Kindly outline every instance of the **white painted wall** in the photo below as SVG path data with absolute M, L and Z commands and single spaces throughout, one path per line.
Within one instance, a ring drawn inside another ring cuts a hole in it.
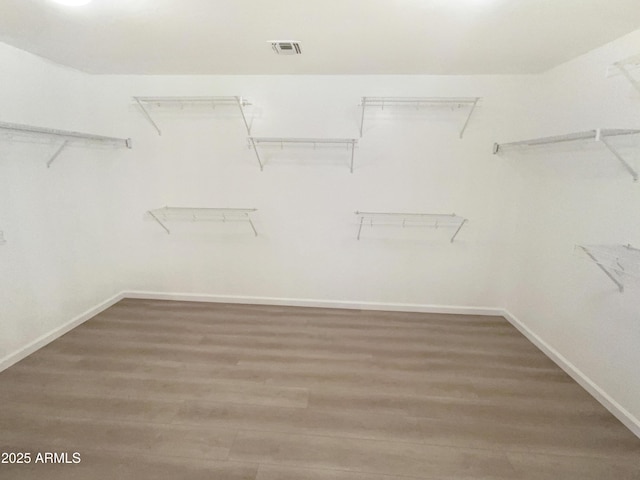
M 511 206 L 503 201 L 509 173 L 490 153 L 496 133 L 511 129 L 510 118 L 525 113 L 517 100 L 528 82 L 527 77 L 440 77 L 224 76 L 220 77 L 101 77 L 97 79 L 104 105 L 100 115 L 125 125 L 136 141 L 135 160 L 122 168 L 122 226 L 127 284 L 137 290 L 361 302 L 378 302 L 492 307 L 504 303 L 498 279 L 504 267 L 504 246 L 510 225 Z M 164 132 L 161 138 L 130 101 L 133 95 L 212 95 L 244 95 L 256 106 L 248 110 L 255 136 L 358 137 L 360 113 L 358 106 L 361 95 L 418 96 L 481 96 L 485 98 L 470 122 L 464 141 L 457 138 L 466 113 L 445 108 L 432 111 L 399 110 L 367 113 L 364 134 L 356 153 L 354 174 L 348 172 L 348 151 L 329 151 L 321 155 L 308 148 L 262 153 L 267 163 L 261 173 L 253 152 L 247 148 L 246 133 L 238 109 L 224 107 L 204 113 L 188 109 L 154 116 Z M 223 225 L 176 226 L 169 236 L 156 223 L 141 221 L 145 210 L 165 206 L 258 207 L 255 217 L 260 236 L 255 239 L 248 228 L 230 229 Z M 402 232 L 391 229 L 364 230 L 361 241 L 356 241 L 356 210 L 456 213 L 471 219 L 454 244 L 448 242 L 453 231 Z
M 594 265 L 573 255 L 574 244 L 640 244 L 640 186 L 601 145 L 572 145 L 538 149 L 524 154 L 503 154 L 499 160 L 517 170 L 520 220 L 510 257 L 509 291 L 506 306 L 521 322 L 559 352 L 633 416 L 640 418 L 640 287 L 637 282 L 628 282 L 624 294 Z M 640 52 L 640 31 L 555 69 L 540 78 L 544 91 L 531 115 L 537 121 L 524 123 L 515 137 L 501 136 L 506 141 L 599 128 L 640 128 L 640 96 L 622 76 L 604 77 L 608 65 Z M 631 142 L 617 142 L 639 170 L 638 139 Z
M 124 281 L 113 266 L 118 250 L 114 248 L 114 241 L 120 231 L 113 222 L 119 217 L 112 205 L 114 180 L 120 178 L 120 168 L 128 157 L 126 152 L 70 146 L 48 170 L 45 164 L 60 144 L 48 143 L 28 143 L 17 137 L 0 136 L 0 227 L 7 241 L 0 249 L 0 364 L 10 355 L 122 290 Z M 63 129 L 109 134 L 123 134 L 117 125 L 99 125 L 94 120 L 95 113 L 87 101 L 89 86 L 86 75 L 59 67 L 0 43 L 0 121 Z

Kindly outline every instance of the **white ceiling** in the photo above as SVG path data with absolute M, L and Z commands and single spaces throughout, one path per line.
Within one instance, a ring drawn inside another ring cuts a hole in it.
M 493 74 L 541 72 L 630 32 L 640 26 L 640 0 L 95 0 L 86 7 L 64 7 L 47 0 L 0 0 L 0 41 L 68 66 L 92 73 L 137 74 Z M 302 56 L 275 56 L 266 40 L 291 39 L 302 41 Z

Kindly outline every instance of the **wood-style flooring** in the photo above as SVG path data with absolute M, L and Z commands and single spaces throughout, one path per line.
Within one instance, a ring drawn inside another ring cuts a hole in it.
M 94 480 L 163 479 L 288 480 L 500 479 L 505 480 L 636 480 L 640 479 L 640 441 L 503 318 L 491 317 L 136 300 L 124 300 L 0 374 L 0 452 L 30 452 L 32 464 L 0 464 L 1 479 Z M 81 454 L 80 464 L 34 464 L 35 455 L 46 452 Z

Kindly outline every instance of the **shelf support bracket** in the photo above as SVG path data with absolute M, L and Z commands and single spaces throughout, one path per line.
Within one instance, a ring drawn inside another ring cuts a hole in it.
M 250 148 L 253 148 L 254 151 L 258 162 L 260 167 L 260 170 L 263 171 L 263 164 L 260 157 L 254 138 L 249 136 Z
M 363 134 L 364 118 L 365 114 L 366 102 L 366 97 L 362 97 L 362 102 L 360 130 L 360 138 L 362 138 Z
M 240 110 L 241 115 L 247 131 L 247 133 L 250 137 L 251 133 L 251 128 L 246 118 L 243 106 L 243 101 L 242 97 L 236 97 L 237 102 Z
M 145 117 L 157 131 L 159 136 L 163 135 L 162 134 L 160 129 L 157 124 L 156 124 L 143 104 L 137 97 L 133 97 L 139 106 Z
M 458 137 L 462 139 L 469 123 L 472 115 L 473 114 L 479 100 L 479 98 L 476 98 L 471 107 L 467 117 Z
M 361 216 L 360 221 L 359 228 L 357 236 L 357 240 L 360 240 L 360 237 L 363 225 L 364 217 L 365 216 Z
M 353 173 L 354 158 L 355 148 L 355 141 L 352 141 L 351 144 L 351 152 L 350 169 L 350 173 Z
M 453 243 L 456 237 L 467 221 L 467 219 L 464 219 L 461 223 L 460 225 L 453 235 L 450 241 L 452 243 Z
M 257 231 L 250 217 L 247 214 L 247 218 L 250 225 L 253 230 L 255 236 L 257 237 L 258 235 Z
M 150 211 L 148 211 L 149 215 L 165 230 L 167 234 L 170 234 L 170 230 L 160 221 L 156 215 L 155 215 Z
M 625 76 L 635 89 L 639 92 L 640 92 L 640 82 L 637 81 L 625 67 L 624 64 L 620 63 L 616 63 L 615 66 L 619 69 L 623 76 Z
M 47 163 L 47 168 L 50 168 L 51 164 L 53 163 L 66 147 L 70 141 L 66 140 L 62 143 L 62 144 L 49 160 Z
M 616 285 L 621 293 L 624 292 L 624 285 L 609 272 L 585 246 L 579 246 L 594 262 Z
M 625 168 L 632 176 L 635 182 L 639 181 L 638 180 L 638 174 L 636 171 L 622 156 L 607 140 L 607 139 L 601 135 L 599 139 L 606 147 L 621 163 Z

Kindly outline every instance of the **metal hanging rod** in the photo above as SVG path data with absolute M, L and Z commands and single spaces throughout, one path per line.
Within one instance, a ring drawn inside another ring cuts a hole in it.
M 44 136 L 49 138 L 62 140 L 62 144 L 50 158 L 47 163 L 48 168 L 68 145 L 73 142 L 81 142 L 85 141 L 95 143 L 112 145 L 116 147 L 121 147 L 132 148 L 132 140 L 129 138 L 125 139 L 64 130 L 53 129 L 28 125 L 0 122 L 0 130 L 10 134 Z
M 386 212 L 368 212 L 356 211 L 355 213 L 359 218 L 359 226 L 357 239 L 360 240 L 362 229 L 365 223 L 372 227 L 375 225 L 384 225 L 406 227 L 416 226 L 437 228 L 442 227 L 452 227 L 456 229 L 449 242 L 453 242 L 462 228 L 469 220 L 455 214 L 410 213 Z
M 153 119 L 147 107 L 154 106 L 163 107 L 161 106 L 182 105 L 210 106 L 214 108 L 217 106 L 236 106 L 239 108 L 248 136 L 251 129 L 245 115 L 244 107 L 252 104 L 240 96 L 162 96 L 148 97 L 134 96 L 133 98 L 141 110 L 145 117 L 157 131 L 159 135 L 162 135 L 160 128 Z
M 252 221 L 250 214 L 258 210 L 256 209 L 232 208 L 209 208 L 187 207 L 165 207 L 147 211 L 148 218 L 155 220 L 169 235 L 171 232 L 165 223 L 173 221 L 189 221 L 194 222 L 211 221 L 234 222 L 244 222 L 250 224 L 255 236 L 259 235 Z
M 532 147 L 569 142 L 591 140 L 602 143 L 616 158 L 631 175 L 636 182 L 639 177 L 638 173 L 631 165 L 609 141 L 608 138 L 640 134 L 640 130 L 634 129 L 597 129 L 587 131 L 555 136 L 545 137 L 515 142 L 501 144 L 495 143 L 493 147 L 493 153 L 496 154 L 506 149 L 513 147 Z
M 630 68 L 636 68 L 640 67 L 640 55 L 637 55 L 614 63 L 613 65 L 631 84 L 639 93 L 640 91 L 640 81 L 635 78 L 631 73 Z
M 417 108 L 432 106 L 456 106 L 460 107 L 464 106 L 471 107 L 459 134 L 459 139 L 463 137 L 472 115 L 481 97 L 362 97 L 360 105 L 361 109 L 361 114 L 360 137 L 362 137 L 364 125 L 365 111 L 366 107 L 381 107 L 381 108 L 397 106 L 411 106 Z
M 615 283 L 621 293 L 624 292 L 624 282 L 625 276 L 628 276 L 640 278 L 640 250 L 629 245 L 576 245 L 576 250 L 582 252 L 600 268 L 607 277 Z
M 248 137 L 249 147 L 254 149 L 261 170 L 263 170 L 263 164 L 257 147 L 262 144 L 274 144 L 279 145 L 284 149 L 284 145 L 293 144 L 303 144 L 316 146 L 319 145 L 339 147 L 346 146 L 351 151 L 350 164 L 350 172 L 353 173 L 354 158 L 355 150 L 358 140 L 354 138 L 304 138 L 282 137 Z

